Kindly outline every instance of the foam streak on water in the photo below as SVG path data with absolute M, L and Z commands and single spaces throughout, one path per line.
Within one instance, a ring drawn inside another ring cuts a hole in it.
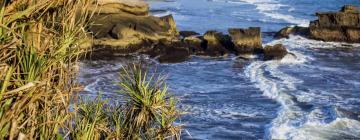
M 282 43 L 289 46 L 288 48 L 294 52 L 298 58 L 288 57 L 280 61 L 255 62 L 248 66 L 245 72 L 252 82 L 262 91 L 264 95 L 279 102 L 282 106 L 278 113 L 278 115 L 268 127 L 266 139 L 318 139 L 351 138 L 360 138 L 360 122 L 352 119 L 341 116 L 336 106 L 331 105 L 327 106 L 320 106 L 314 105 L 309 101 L 303 100 L 299 102 L 301 96 L 310 97 L 315 95 L 310 91 L 302 91 L 297 87 L 305 81 L 297 79 L 290 75 L 283 72 L 282 73 L 281 66 L 306 67 L 313 68 L 309 61 L 317 61 L 311 56 L 307 56 L 303 54 L 308 46 L 314 48 L 330 48 L 341 47 L 344 43 L 328 43 L 317 41 L 308 40 L 297 36 L 293 36 L 288 39 L 277 40 L 269 43 L 270 44 Z M 319 96 L 318 98 L 322 98 L 325 100 L 329 100 L 324 97 Z M 358 46 L 358 44 L 353 44 L 352 47 Z
M 283 20 L 297 25 L 306 27 L 309 25 L 309 21 L 308 20 L 296 18 L 290 15 L 286 14 L 282 14 L 278 12 L 279 9 L 283 7 L 288 7 L 290 12 L 291 10 L 295 9 L 294 8 L 288 5 L 281 4 L 281 3 L 276 0 L 239 0 L 253 5 L 255 5 L 257 10 L 259 10 L 259 12 L 273 19 Z

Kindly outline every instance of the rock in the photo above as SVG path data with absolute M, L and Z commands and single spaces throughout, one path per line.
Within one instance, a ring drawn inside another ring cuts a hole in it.
M 170 28 L 169 33 L 174 36 L 179 36 L 179 33 L 177 29 L 176 23 L 172 15 L 171 14 L 166 16 L 160 17 L 161 21 L 162 20 L 169 25 L 170 25 Z
M 144 42 L 157 42 L 161 39 L 165 39 L 170 40 L 178 38 L 178 34 L 174 26 L 168 22 L 171 22 L 170 17 L 163 18 L 161 19 L 157 17 L 151 16 L 139 16 L 124 14 L 111 14 L 106 16 L 100 15 L 94 15 L 93 20 L 94 24 L 88 29 L 94 34 L 95 42 L 94 40 L 96 46 L 105 46 L 121 48 L 131 50 L 136 50 L 136 46 L 145 46 Z
M 160 63 L 177 63 L 185 61 L 189 58 L 190 54 L 188 49 L 184 48 L 176 47 L 165 47 L 165 52 L 163 54 L 162 53 L 158 59 Z
M 157 61 L 158 59 L 160 63 L 175 63 L 182 62 L 188 59 L 190 55 L 189 49 L 184 47 L 183 42 L 182 42 L 179 40 L 167 41 L 169 40 L 159 40 L 161 41 L 155 44 L 152 44 L 152 47 L 145 49 L 144 48 L 142 53 L 146 54 L 153 58 L 157 58 Z
M 350 43 L 360 43 L 360 12 L 358 11 L 356 6 L 346 5 L 338 12 L 329 12 L 317 13 L 318 20 L 312 21 L 310 24 L 310 33 L 309 37 L 313 39 L 327 41 L 349 42 Z
M 296 26 L 292 27 L 286 27 L 282 29 L 278 32 L 275 34 L 274 38 L 278 39 L 283 38 L 289 38 L 290 34 L 294 35 L 298 35 L 306 37 L 309 35 L 309 28 L 305 27 Z
M 230 36 L 232 41 L 234 44 L 234 48 L 238 54 L 256 53 L 260 53 L 262 51 L 262 47 L 261 32 L 259 27 L 251 27 L 248 29 L 232 28 L 228 30 Z
M 230 51 L 226 48 L 225 44 L 231 44 L 227 37 L 221 33 L 213 30 L 209 30 L 211 31 L 208 31 L 204 34 L 203 39 L 204 39 L 201 45 L 204 50 L 205 55 L 212 56 L 222 56 L 228 54 Z
M 281 44 L 277 44 L 273 46 L 269 46 L 269 45 L 264 48 L 264 60 L 273 60 L 273 59 L 277 60 L 281 59 L 288 54 L 288 52 L 286 48 Z
M 127 13 L 132 15 L 143 16 L 147 16 L 149 13 L 149 5 L 145 2 L 141 0 L 98 0 L 94 2 L 97 4 L 95 4 L 90 7 L 90 11 L 95 11 L 99 13 L 100 14 L 112 14 Z
M 203 43 L 201 42 L 204 42 L 204 39 L 199 38 L 201 37 L 192 36 L 188 36 L 190 37 L 185 37 L 183 40 L 183 45 L 185 48 L 189 48 L 190 53 L 196 55 L 203 55 L 205 54 L 204 50 L 205 52 L 205 46 L 202 46 Z
M 200 34 L 194 31 L 180 31 L 180 37 L 184 38 L 192 36 L 196 36 L 200 35 Z
M 172 15 L 161 17 L 156 17 L 149 15 L 149 7 L 147 3 L 141 0 L 97 0 L 97 4 L 92 7 L 97 7 L 99 14 L 95 14 L 91 19 L 92 25 L 87 29 L 93 34 L 95 50 L 109 50 L 115 53 L 133 53 L 145 50 L 151 47 L 151 45 L 155 44 L 160 42 L 160 40 L 165 40 L 169 41 L 178 39 L 179 35 L 178 31 L 177 31 L 175 22 Z M 111 48 L 104 48 L 109 47 Z
M 358 11 L 358 7 L 353 5 L 346 5 L 342 7 L 341 12 L 357 12 Z

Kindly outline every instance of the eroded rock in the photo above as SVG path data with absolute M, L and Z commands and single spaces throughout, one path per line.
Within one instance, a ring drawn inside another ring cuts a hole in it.
M 327 12 L 317 13 L 318 20 L 311 22 L 310 27 L 310 38 L 318 40 L 329 41 L 345 42 L 354 43 L 359 43 L 360 41 L 360 12 L 358 11 L 356 6 L 346 5 L 338 12 Z
M 194 31 L 180 31 L 179 34 L 180 32 L 180 37 L 184 38 L 193 36 L 197 36 L 200 35 L 200 34 Z
M 251 27 L 247 29 L 233 28 L 229 29 L 228 31 L 232 41 L 234 44 L 234 48 L 238 54 L 245 54 L 260 53 L 262 52 L 262 48 L 261 29 L 258 27 Z
M 282 29 L 278 32 L 275 34 L 274 38 L 278 39 L 283 38 L 289 38 L 290 35 L 298 35 L 306 37 L 309 35 L 309 28 L 305 27 L 295 26 L 293 27 L 286 27 Z
M 99 4 L 97 5 L 99 10 L 99 14 L 95 14 L 91 19 L 93 23 L 88 29 L 93 33 L 94 39 L 94 46 L 102 48 L 103 46 L 110 47 L 114 47 L 110 50 L 115 50 L 119 53 L 136 52 L 144 47 L 149 47 L 149 45 L 160 42 L 158 40 L 173 40 L 178 38 L 179 34 L 176 28 L 175 22 L 172 16 L 170 15 L 162 17 L 161 18 L 148 15 L 149 10 L 148 6 L 145 2 L 138 0 L 99 0 Z
M 204 34 L 203 39 L 204 39 L 201 45 L 204 49 L 205 55 L 214 56 L 222 56 L 227 54 L 230 52 L 226 45 L 230 40 L 227 39 L 225 35 L 224 36 L 221 32 L 213 31 L 215 30 L 212 30 L 208 31 Z M 230 42 L 229 44 L 231 44 Z
M 265 46 L 264 51 L 264 60 L 279 60 L 286 56 L 288 53 L 287 49 L 281 44 L 277 44 L 273 46 Z
M 149 13 L 149 5 L 145 2 L 141 0 L 96 0 L 92 6 L 90 8 L 91 11 L 95 11 L 99 13 L 100 14 L 113 14 L 126 13 L 139 16 L 147 16 Z
M 183 45 L 185 48 L 189 48 L 190 53 L 196 55 L 203 55 L 205 54 L 204 50 L 205 52 L 205 46 L 202 46 L 204 41 L 205 40 L 200 37 L 192 36 L 188 36 L 190 37 L 185 37 L 183 40 Z

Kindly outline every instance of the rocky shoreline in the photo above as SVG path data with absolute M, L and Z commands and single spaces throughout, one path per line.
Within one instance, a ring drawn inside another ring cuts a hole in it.
M 289 37 L 290 34 L 299 35 L 311 39 L 329 42 L 339 42 L 356 43 L 360 43 L 360 12 L 356 6 L 350 5 L 344 5 L 340 11 L 336 12 L 323 12 L 315 13 L 318 19 L 310 23 L 309 27 L 297 27 L 299 26 L 291 27 L 286 27 L 282 29 L 277 33 L 276 32 L 275 38 L 280 38 Z
M 228 34 L 224 34 L 211 29 L 202 35 L 193 31 L 178 31 L 174 19 L 171 14 L 163 17 L 156 17 L 149 14 L 149 6 L 146 2 L 139 0 L 101 0 L 92 8 L 98 13 L 94 15 L 91 20 L 93 24 L 89 29 L 92 34 L 93 39 L 92 44 L 93 51 L 90 56 L 94 59 L 99 59 L 110 58 L 117 55 L 124 55 L 134 53 L 139 53 L 146 54 L 162 63 L 175 63 L 185 61 L 193 55 L 216 57 L 226 56 L 232 54 L 240 56 L 253 55 L 257 55 L 264 60 L 281 59 L 288 54 L 286 47 L 280 44 L 263 47 L 260 27 L 250 27 L 246 29 L 238 28 L 234 28 L 228 29 Z M 360 43 L 360 13 L 355 6 L 347 5 L 337 12 L 316 13 L 319 19 L 310 23 L 309 27 L 287 27 L 279 31 L 274 38 L 280 38 L 289 37 L 290 34 L 300 35 L 310 39 L 326 41 L 337 41 L 355 43 Z

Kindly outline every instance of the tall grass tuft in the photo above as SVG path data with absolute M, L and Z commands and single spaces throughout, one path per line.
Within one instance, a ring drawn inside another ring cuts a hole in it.
M 167 86 L 164 81 L 166 77 L 158 76 L 154 75 L 148 76 L 146 71 L 142 71 L 141 66 L 131 65 L 124 68 L 120 75 L 120 82 L 117 84 L 123 89 L 118 93 L 124 94 L 127 101 L 124 120 L 124 128 L 127 130 L 124 136 L 130 139 L 147 139 L 156 137 L 157 139 L 172 138 L 180 139 L 180 133 L 181 127 L 174 125 L 175 120 L 179 117 L 180 113 L 176 108 L 175 103 L 175 99 L 169 95 Z
M 107 100 L 102 100 L 101 96 L 98 97 L 92 100 L 91 99 L 81 100 L 77 108 L 77 116 L 75 119 L 75 127 L 71 134 L 71 139 L 117 139 L 115 140 L 125 139 L 180 139 L 181 129 L 181 125 L 174 124 L 180 115 L 180 113 L 176 108 L 176 100 L 170 95 L 164 82 L 165 78 L 163 77 L 154 75 L 148 76 L 146 71 L 141 70 L 140 66 L 132 65 L 124 68 L 120 73 L 120 82 L 116 83 L 122 88 L 118 93 L 125 95 L 126 104 L 121 105 L 109 104 Z

